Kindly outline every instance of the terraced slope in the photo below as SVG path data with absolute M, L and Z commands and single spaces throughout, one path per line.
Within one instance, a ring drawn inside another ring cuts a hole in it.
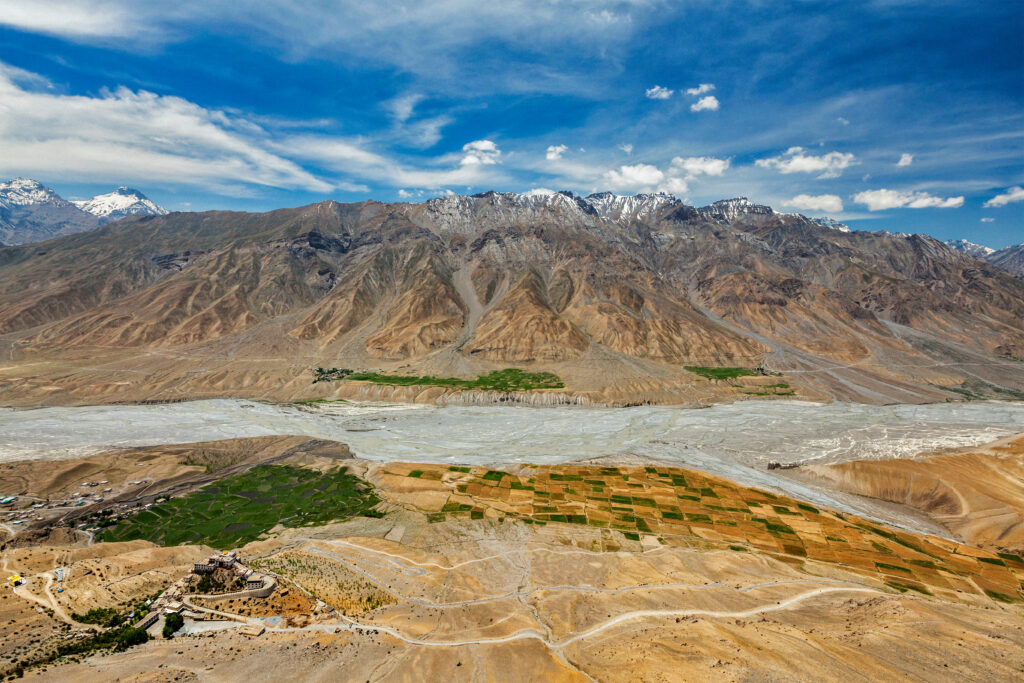
M 665 545 L 704 549 L 725 548 L 738 552 L 755 551 L 781 557 L 802 558 L 836 565 L 901 592 L 912 591 L 954 601 L 1024 603 L 1024 558 L 1014 553 L 998 554 L 939 538 L 900 531 L 851 515 L 820 509 L 793 499 L 746 487 L 695 471 L 669 467 L 523 466 L 513 473 L 475 468 L 388 464 L 375 471 L 375 481 L 399 503 L 404 502 L 426 512 L 433 523 L 448 519 L 519 519 L 534 525 L 568 524 L 618 531 L 625 538 L 654 546 Z

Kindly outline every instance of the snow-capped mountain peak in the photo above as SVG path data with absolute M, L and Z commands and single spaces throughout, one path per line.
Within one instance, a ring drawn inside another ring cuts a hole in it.
M 601 192 L 587 196 L 585 200 L 597 213 L 600 217 L 617 220 L 643 219 L 648 217 L 665 205 L 680 202 L 670 194 L 663 193 L 628 195 L 616 195 L 610 192 Z
M 51 189 L 34 180 L 23 178 L 16 178 L 11 181 L 0 183 L 0 206 L 24 206 L 36 204 L 53 203 L 68 204 Z
M 812 222 L 826 228 L 843 232 L 850 232 L 851 230 L 847 225 L 829 217 L 821 217 L 819 218 L 808 219 Z
M 728 220 L 734 220 L 744 215 L 771 215 L 775 212 L 771 207 L 752 203 L 745 196 L 731 199 L 720 200 L 697 210 L 706 217 Z
M 98 217 L 106 222 L 130 215 L 167 215 L 169 211 L 157 205 L 137 190 L 123 186 L 109 193 L 98 195 L 89 200 L 73 202 L 79 208 Z
M 971 242 L 965 239 L 957 239 L 955 240 L 949 240 L 944 243 L 954 249 L 965 253 L 975 258 L 984 259 L 996 251 L 989 247 Z

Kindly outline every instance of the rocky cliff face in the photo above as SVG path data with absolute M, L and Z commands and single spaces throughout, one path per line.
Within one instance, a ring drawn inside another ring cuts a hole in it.
M 946 242 L 949 247 L 996 266 L 1015 275 L 1024 275 L 1024 243 L 1010 246 L 997 250 L 962 239 L 950 240 Z
M 944 400 L 968 381 L 976 395 L 1024 389 L 1024 282 L 927 237 L 842 231 L 740 199 L 696 209 L 665 195 L 489 194 L 436 198 L 422 204 L 326 203 L 260 214 L 222 212 L 136 217 L 46 245 L 0 248 L 0 329 L 12 360 L 0 401 L 57 400 L 131 400 L 147 381 L 156 393 L 309 397 L 308 366 L 318 365 L 466 376 L 507 366 L 544 368 L 560 374 L 573 401 L 596 403 L 704 400 L 722 396 L 721 386 L 685 371 L 685 365 L 758 367 L 782 373 L 805 396 L 866 401 Z

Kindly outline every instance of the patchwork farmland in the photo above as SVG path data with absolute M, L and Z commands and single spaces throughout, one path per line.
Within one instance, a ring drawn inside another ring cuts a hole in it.
M 816 507 L 765 491 L 743 487 L 697 472 L 671 467 L 517 466 L 514 472 L 465 467 L 390 463 L 375 474 L 382 493 L 403 491 L 394 502 L 425 512 L 432 523 L 453 519 L 517 519 L 532 525 L 583 525 L 621 532 L 622 541 L 700 548 L 728 548 L 738 552 L 756 550 L 798 563 L 805 559 L 834 564 L 874 579 L 893 590 L 939 596 L 953 601 L 1023 603 L 1024 561 L 1018 555 L 991 553 L 941 538 L 905 532 L 878 525 L 862 518 Z

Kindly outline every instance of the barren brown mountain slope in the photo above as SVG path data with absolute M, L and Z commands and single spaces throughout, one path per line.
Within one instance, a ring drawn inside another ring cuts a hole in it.
M 822 479 L 840 490 L 908 505 L 922 510 L 965 541 L 979 547 L 1021 553 L 1024 549 L 1024 435 L 1000 441 L 983 448 L 964 449 L 960 452 L 917 459 L 858 461 L 826 466 L 805 467 L 800 470 Z
M 839 231 L 738 199 L 697 210 L 664 195 L 530 196 L 490 193 L 434 199 L 422 204 L 326 203 L 259 214 L 214 212 L 128 219 L 86 234 L 0 251 L 0 404 L 28 405 L 234 395 L 284 400 L 351 393 L 328 384 L 310 387 L 309 368 L 316 365 L 467 377 L 510 366 L 550 370 L 565 380 L 564 394 L 607 403 L 702 401 L 742 395 L 688 373 L 684 366 L 761 367 L 785 374 L 798 396 L 874 402 L 934 401 L 964 395 L 1005 397 L 1024 388 L 1024 282 L 927 237 Z
M 985 260 L 1016 275 L 1024 276 L 1024 244 L 1010 245 L 987 256 Z

